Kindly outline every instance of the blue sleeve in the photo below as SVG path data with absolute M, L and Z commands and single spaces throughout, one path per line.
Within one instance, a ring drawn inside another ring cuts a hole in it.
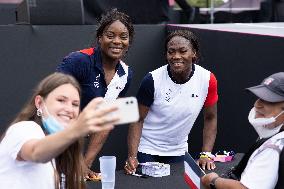
M 133 76 L 133 72 L 131 68 L 129 66 L 128 69 L 128 73 L 127 82 L 123 90 L 120 92 L 119 97 L 125 97 L 128 90 L 130 86 Z
M 87 71 L 84 65 L 88 65 L 86 63 L 85 57 L 82 53 L 78 52 L 73 52 L 68 55 L 69 56 L 64 57 L 64 58 L 61 63 L 57 66 L 56 71 L 71 75 L 77 79 L 80 82 L 86 73 Z
M 136 96 L 139 103 L 145 105 L 145 106 L 149 107 L 153 104 L 154 98 L 154 81 L 152 76 L 149 72 L 143 79 L 141 83 L 140 87 Z

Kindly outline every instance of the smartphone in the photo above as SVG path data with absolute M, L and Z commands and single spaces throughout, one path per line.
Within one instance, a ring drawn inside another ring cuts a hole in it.
M 122 98 L 119 98 L 111 102 L 107 102 L 102 105 L 103 106 L 114 105 L 118 107 L 118 108 L 119 109 L 114 112 L 110 113 L 110 117 L 114 115 L 119 117 L 119 120 L 117 124 L 116 125 L 126 124 L 134 122 L 137 122 L 139 118 L 139 114 L 138 105 L 136 97 L 126 97 Z

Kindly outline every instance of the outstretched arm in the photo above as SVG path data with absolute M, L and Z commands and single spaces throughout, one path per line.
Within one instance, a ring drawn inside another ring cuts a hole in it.
M 212 152 L 214 145 L 217 133 L 217 103 L 216 103 L 211 106 L 205 107 L 203 112 L 204 118 L 203 138 L 203 142 L 202 151 L 205 152 Z M 207 158 L 200 158 L 198 161 L 199 165 L 205 170 L 206 169 L 210 170 L 215 168 L 216 167 L 213 161 Z
M 90 136 L 90 139 L 88 147 L 84 157 L 85 161 L 86 164 L 89 169 L 91 167 L 93 162 L 96 158 L 97 154 L 99 153 L 103 146 L 110 132 L 111 131 L 102 131 L 104 132 L 95 133 Z
M 248 189 L 240 182 L 235 180 L 222 178 L 217 175 L 217 174 L 213 172 L 209 174 L 207 174 L 204 176 L 203 176 L 201 180 L 203 185 L 204 185 L 206 189 L 210 189 L 210 184 L 214 178 L 215 182 L 215 188 L 218 189 Z
M 140 118 L 138 122 L 134 123 L 129 126 L 128 137 L 128 158 L 126 162 L 125 169 L 126 173 L 130 174 L 133 172 L 135 172 L 135 170 L 138 165 L 137 156 L 138 148 L 140 141 L 143 125 L 144 120 L 149 110 L 149 107 L 139 104 L 139 110 Z
M 203 137 L 203 144 L 202 151 L 209 152 L 211 152 L 214 146 L 215 141 L 217 133 L 217 103 L 214 104 L 214 105 L 207 107 L 204 108 L 204 113 L 203 111 L 204 116 L 204 120 Z
M 23 144 L 19 153 L 18 152 L 17 160 L 27 161 L 40 162 L 44 163 L 49 161 L 57 156 L 61 153 L 71 144 L 75 141 L 82 137 L 87 135 L 87 134 L 104 131 L 112 129 L 114 125 L 118 120 L 118 117 L 110 118 L 106 115 L 110 112 L 116 111 L 117 107 L 113 107 L 102 109 L 95 108 L 104 100 L 101 98 L 97 98 L 92 100 L 75 121 L 68 127 L 62 131 L 54 134 L 49 135 L 41 139 L 34 139 L 30 140 Z

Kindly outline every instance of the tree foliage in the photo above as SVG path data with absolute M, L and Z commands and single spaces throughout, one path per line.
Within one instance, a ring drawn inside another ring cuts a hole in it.
M 187 1 L 191 6 L 200 7 L 210 7 L 211 3 L 211 0 L 187 0 Z M 214 0 L 214 6 L 217 7 L 223 4 L 225 4 L 223 3 L 227 1 L 225 0 L 226 1 L 222 0 Z

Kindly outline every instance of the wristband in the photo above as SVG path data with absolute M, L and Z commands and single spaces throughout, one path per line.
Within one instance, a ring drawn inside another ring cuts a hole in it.
M 207 158 L 211 160 L 215 160 L 214 159 L 215 156 L 210 152 L 201 152 L 199 158 Z

